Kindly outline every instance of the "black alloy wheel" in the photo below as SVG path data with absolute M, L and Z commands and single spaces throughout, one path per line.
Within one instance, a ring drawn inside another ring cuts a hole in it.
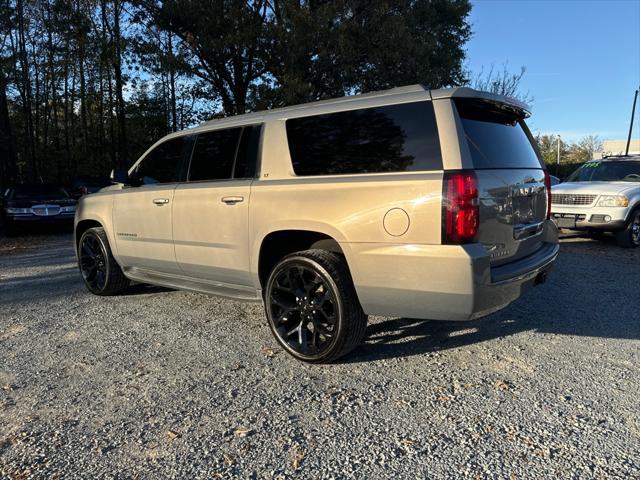
M 366 324 L 366 316 L 359 305 L 348 270 L 344 261 L 341 257 L 333 253 L 321 250 L 309 250 L 286 257 L 274 268 L 268 280 L 265 295 L 265 304 L 271 329 L 281 345 L 295 357 L 308 362 L 318 363 L 331 361 L 343 355 L 360 343 L 363 337 Z
M 103 228 L 99 227 L 89 229 L 83 233 L 78 244 L 78 263 L 83 280 L 88 290 L 95 294 L 104 296 L 117 294 L 129 286 L 130 282 L 124 275 L 120 267 L 115 260 L 110 249 L 107 236 Z
M 81 273 L 86 284 L 91 291 L 102 291 L 105 287 L 107 280 L 107 272 L 106 253 L 97 235 L 89 234 L 91 235 L 84 235 L 81 241 L 79 251 L 79 260 Z

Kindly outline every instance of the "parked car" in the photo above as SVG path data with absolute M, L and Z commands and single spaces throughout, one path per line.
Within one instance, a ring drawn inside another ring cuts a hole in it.
M 103 176 L 79 176 L 74 180 L 70 189 L 70 193 L 73 198 L 77 199 L 84 195 L 95 193 L 101 189 L 110 185 L 111 185 L 111 181 L 109 177 Z
M 87 289 L 98 295 L 113 295 L 125 289 L 131 280 L 264 303 L 269 326 L 282 347 L 300 360 L 326 363 L 344 355 L 363 340 L 368 314 L 444 320 L 473 320 L 505 307 L 531 286 L 543 282 L 558 253 L 557 228 L 549 219 L 549 176 L 532 146 L 532 137 L 525 123 L 527 107 L 513 99 L 464 88 L 433 90 L 414 86 L 211 121 L 197 128 L 172 134 L 155 143 L 128 171 L 112 173 L 118 184 L 81 199 L 76 217 L 75 238 L 80 270 Z
M 66 190 L 58 186 L 45 184 L 35 184 L 33 185 L 21 185 L 8 187 L 3 194 L 3 205 L 2 210 L 5 229 L 6 233 L 10 235 L 14 234 L 18 226 L 30 224 L 59 223 L 66 223 L 71 227 L 76 209 L 76 200 L 72 199 Z
M 640 247 L 640 155 L 629 156 L 614 156 L 588 162 L 575 171 L 565 182 L 553 188 L 552 203 L 552 216 L 559 227 L 596 233 L 601 232 L 613 232 L 619 244 L 624 247 Z

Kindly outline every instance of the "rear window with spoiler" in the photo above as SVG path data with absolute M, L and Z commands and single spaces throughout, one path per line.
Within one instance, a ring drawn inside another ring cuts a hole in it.
M 476 99 L 455 99 L 454 101 L 462 124 L 475 169 L 530 168 L 541 169 L 543 166 L 533 145 L 533 140 L 530 132 L 524 121 L 524 114 L 519 110 L 495 103 Z

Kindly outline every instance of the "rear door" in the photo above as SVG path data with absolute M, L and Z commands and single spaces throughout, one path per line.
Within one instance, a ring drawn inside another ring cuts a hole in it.
M 177 263 L 183 272 L 191 277 L 229 285 L 252 286 L 249 261 L 248 228 L 248 213 L 252 182 L 255 174 L 261 126 L 248 126 L 204 132 L 198 135 L 192 154 L 188 175 L 188 181 L 179 185 L 175 191 L 173 210 L 173 231 Z
M 498 265 L 519 259 L 533 253 L 542 246 L 544 225 L 547 212 L 547 193 L 545 185 L 545 171 L 533 143 L 532 137 L 524 121 L 522 112 L 507 105 L 475 99 L 460 98 L 454 100 L 478 183 L 480 207 L 480 219 L 478 239 L 490 252 L 492 265 Z

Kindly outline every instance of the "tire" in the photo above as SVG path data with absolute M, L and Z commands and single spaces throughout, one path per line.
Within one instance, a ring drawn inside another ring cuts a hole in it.
M 10 220 L 5 220 L 4 228 L 5 234 L 8 237 L 13 237 L 17 236 L 18 232 L 18 229 L 14 222 Z
M 78 265 L 85 285 L 91 293 L 101 296 L 109 296 L 118 294 L 127 288 L 130 284 L 130 280 L 123 274 L 122 270 L 113 257 L 105 231 L 101 226 L 89 229 L 83 233 L 78 244 Z
M 285 257 L 277 263 L 269 275 L 264 294 L 264 304 L 269 325 L 275 337 L 283 348 L 297 359 L 311 363 L 330 363 L 345 355 L 361 343 L 364 338 L 367 321 L 367 316 L 360 306 L 346 262 L 342 256 L 328 251 L 315 249 L 298 252 Z
M 640 246 L 640 208 L 636 208 L 631 214 L 628 222 L 624 229 L 616 233 L 616 238 L 618 245 L 627 248 L 634 248 Z

